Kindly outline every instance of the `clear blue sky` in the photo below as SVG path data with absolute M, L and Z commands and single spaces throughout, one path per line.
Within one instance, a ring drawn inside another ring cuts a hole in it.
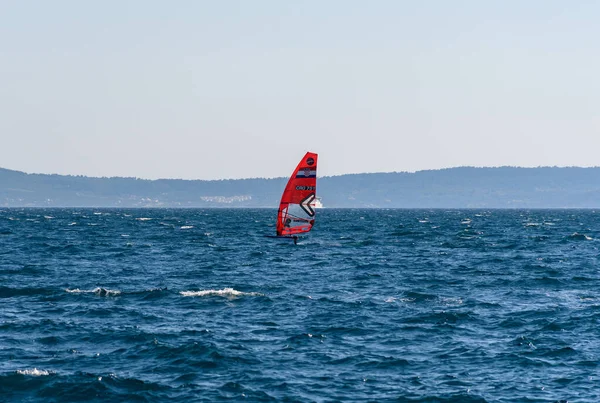
M 467 165 L 478 166 L 600 165 L 600 2 L 579 0 L 333 1 L 232 0 L 228 1 L 54 1 L 0 0 L 0 167 L 31 172 L 153 178 L 190 178 L 205 179 L 288 176 L 306 150 L 320 153 L 320 176 L 357 172 L 410 171 Z

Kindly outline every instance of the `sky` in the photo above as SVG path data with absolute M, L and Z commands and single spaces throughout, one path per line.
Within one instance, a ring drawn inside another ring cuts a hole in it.
M 158 178 L 213 179 L 289 176 L 306 151 L 319 152 L 319 176 L 369 172 L 413 171 L 461 166 L 598 166 L 600 159 L 600 1 L 590 0 L 420 0 L 298 0 L 157 1 L 147 0 L 66 1 L 0 0 L 0 167 L 34 173 Z

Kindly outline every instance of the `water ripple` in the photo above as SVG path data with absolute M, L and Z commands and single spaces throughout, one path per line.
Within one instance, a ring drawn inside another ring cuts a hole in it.
M 273 232 L 274 209 L 129 209 L 0 209 L 0 333 L 0 401 L 228 401 L 526 402 L 600 402 L 600 333 L 599 214 L 591 210 L 320 210 L 314 231 L 295 244 L 262 237 Z

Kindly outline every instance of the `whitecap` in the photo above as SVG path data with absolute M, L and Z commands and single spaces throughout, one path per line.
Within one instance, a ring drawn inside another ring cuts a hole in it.
M 189 229 L 194 228 L 194 226 L 188 225 L 184 225 L 186 226 L 181 226 L 180 229 Z
M 570 237 L 570 238 L 578 240 L 591 240 L 594 239 L 584 234 L 582 234 L 575 232 Z
M 46 216 L 45 214 L 44 218 L 47 219 L 52 219 L 55 217 L 51 216 Z
M 32 368 L 34 369 L 17 370 L 16 372 L 22 375 L 39 376 L 46 376 L 51 374 L 51 372 L 47 370 L 39 370 L 36 368 Z
M 71 222 L 73 223 L 69 223 L 68 226 L 78 225 L 77 224 L 76 222 Z
M 99 296 L 113 296 L 121 294 L 121 291 L 117 290 L 113 290 L 107 289 L 101 287 L 97 287 L 97 288 L 90 290 L 82 290 L 78 288 L 74 289 L 68 289 L 70 288 L 65 289 L 66 292 L 71 293 L 93 293 Z
M 141 218 L 136 218 L 136 220 L 143 221 L 147 221 L 152 220 L 152 218 L 144 217 L 139 217 Z
M 462 298 L 458 297 L 440 297 L 441 302 L 445 304 L 446 305 L 461 305 L 464 303 L 463 302 Z
M 121 294 L 121 291 L 117 290 L 112 290 L 99 287 L 98 287 L 91 291 L 97 295 L 102 296 L 106 296 L 117 295 Z
M 107 377 L 111 379 L 116 379 L 118 378 L 116 374 L 112 373 L 109 373 Z M 105 377 L 99 376 L 97 380 L 101 382 L 104 378 Z M 98 353 L 97 356 L 99 355 Z
M 180 294 L 184 296 L 200 297 L 207 296 L 220 296 L 224 297 L 233 298 L 243 296 L 262 296 L 263 294 L 255 292 L 244 292 L 236 290 L 232 288 L 225 288 L 220 290 L 216 290 L 210 289 L 211 290 L 191 291 L 181 291 Z

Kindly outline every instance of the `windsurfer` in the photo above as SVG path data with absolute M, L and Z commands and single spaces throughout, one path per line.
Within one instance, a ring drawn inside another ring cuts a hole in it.
M 315 213 L 310 205 L 315 200 L 316 184 L 317 160 L 317 154 L 313 153 L 307 152 L 303 159 L 299 162 L 289 179 L 282 194 L 277 215 L 276 230 L 276 237 L 287 238 L 291 238 L 296 245 L 298 241 L 297 235 L 309 232 L 313 226 Z

